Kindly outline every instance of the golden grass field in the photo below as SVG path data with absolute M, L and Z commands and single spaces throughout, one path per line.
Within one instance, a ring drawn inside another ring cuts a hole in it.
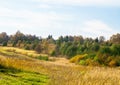
M 48 82 L 47 81 L 46 85 L 120 85 L 120 68 L 118 67 L 112 67 L 114 68 L 106 67 L 100 67 L 86 66 L 76 65 L 69 62 L 70 61 L 64 58 L 51 58 L 55 60 L 53 61 L 49 61 L 39 60 L 35 58 L 32 58 L 36 56 L 36 55 L 40 55 L 33 51 L 29 51 L 21 49 L 9 47 L 0 47 L 0 51 L 3 52 L 7 52 L 10 54 L 9 55 L 5 54 L 6 55 L 0 54 L 0 65 L 6 66 L 8 68 L 12 67 L 13 68 L 19 69 L 32 72 L 35 72 L 46 75 L 49 77 Z M 11 54 L 9 53 L 13 53 L 16 57 L 8 56 Z M 14 52 L 18 54 L 20 55 L 18 55 L 14 54 Z M 31 58 L 29 55 L 29 54 L 33 56 Z M 21 56 L 23 57 L 21 59 L 20 56 Z M 40 84 L 36 84 L 34 85 L 38 85 Z M 26 56 L 22 56 L 22 55 L 24 55 Z M 17 84 L 20 85 L 22 84 Z M 44 55 L 43 53 L 42 55 Z M 8 85 L 10 85 L 9 83 Z M 9 52 L 8 51 L 9 49 Z

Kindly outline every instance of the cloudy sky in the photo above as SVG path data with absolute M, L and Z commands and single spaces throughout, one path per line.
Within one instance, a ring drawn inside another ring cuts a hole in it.
M 46 37 L 50 34 L 54 36 L 54 38 L 57 38 L 59 36 L 64 35 L 62 36 L 69 35 L 82 35 L 85 37 L 92 37 L 94 38 L 102 35 L 108 38 L 113 34 L 118 33 L 120 33 L 120 0 L 0 0 L 0 32 L 7 32 L 8 34 L 12 34 L 19 30 L 24 33 L 27 34 L 35 34 L 39 36 Z

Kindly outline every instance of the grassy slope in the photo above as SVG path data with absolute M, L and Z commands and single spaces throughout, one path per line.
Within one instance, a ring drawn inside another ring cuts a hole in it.
M 31 62 L 35 61 L 34 58 L 30 58 L 27 56 L 21 53 L 23 52 L 27 52 L 32 53 L 33 52 L 34 55 L 39 55 L 37 54 L 36 54 L 32 51 L 31 51 L 29 52 L 29 51 L 13 48 L 0 47 L 0 85 L 45 85 L 47 84 L 49 79 L 47 75 L 43 74 L 42 74 L 39 72 L 34 71 L 34 68 L 32 68 L 32 64 L 29 63 L 33 63 Z M 11 51 L 15 51 L 16 50 L 17 52 L 13 52 Z M 19 52 L 20 53 L 16 53 L 18 52 Z
M 39 73 L 24 71 L 18 70 L 11 68 L 0 67 L 0 85 L 46 85 L 48 78 L 46 75 L 43 75 Z
M 17 58 L 17 56 L 13 58 L 9 57 L 6 57 L 2 55 L 0 57 L 0 64 L 4 65 L 8 67 L 13 67 L 18 69 L 22 69 L 27 70 L 26 71 L 31 71 L 30 76 L 29 74 L 29 72 L 28 73 L 29 76 L 27 77 L 28 79 L 34 76 L 31 76 L 33 74 L 34 75 L 36 75 L 36 71 L 38 73 L 46 74 L 49 75 L 50 80 L 49 85 L 120 85 L 120 78 L 119 73 L 120 75 L 120 69 L 118 68 L 99 67 L 86 67 L 82 66 L 72 65 L 68 63 L 62 64 L 57 63 L 48 61 L 42 61 L 35 59 L 31 59 L 33 58 L 26 57 L 26 59 L 22 58 L 23 59 Z M 14 80 L 10 82 L 12 83 L 16 78 L 11 78 L 11 76 L 6 74 L 1 73 L 3 74 L 0 75 L 5 75 L 9 77 L 4 80 L 7 80 L 9 78 L 13 79 Z M 22 75 L 25 73 L 23 72 L 19 72 L 21 73 L 13 73 L 11 74 L 18 75 Z M 43 80 L 48 81 L 47 77 L 43 77 Z M 26 78 L 21 78 L 24 79 L 21 81 L 25 81 Z M 18 82 L 22 79 L 17 78 L 19 79 L 17 80 Z M 42 76 L 46 76 L 44 75 L 40 75 L 40 79 Z M 23 53 L 19 53 L 20 55 Z M 35 85 L 39 85 L 38 83 Z M 37 77 L 34 78 L 37 79 Z M 28 80 L 26 81 L 30 82 Z M 28 83 L 29 84 L 32 82 Z M 32 80 L 34 80 L 33 78 Z

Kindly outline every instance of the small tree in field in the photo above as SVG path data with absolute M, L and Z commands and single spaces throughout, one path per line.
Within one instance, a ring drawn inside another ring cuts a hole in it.
M 41 53 L 42 52 L 42 48 L 40 44 L 36 46 L 35 49 L 35 50 L 37 53 Z

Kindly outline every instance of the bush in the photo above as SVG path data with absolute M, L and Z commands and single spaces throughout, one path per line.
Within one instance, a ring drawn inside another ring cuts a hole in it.
M 49 54 L 52 56 L 56 56 L 56 52 L 54 51 L 53 51 Z
M 26 50 L 30 50 L 30 47 L 29 46 L 25 46 L 24 50 L 25 49 Z
M 93 58 L 97 55 L 93 53 L 92 54 L 88 54 L 86 57 L 86 58 L 95 59 Z
M 7 42 L 3 42 L 3 46 L 7 46 Z
M 119 57 L 120 53 L 120 45 L 114 44 L 111 46 L 112 55 L 117 56 L 118 55 Z
M 94 61 L 98 62 L 99 60 L 97 56 L 95 56 L 94 59 Z
M 116 56 L 115 61 L 116 59 L 116 66 L 120 66 L 120 56 Z
M 107 64 L 112 67 L 115 66 L 116 66 L 117 62 L 114 60 L 112 60 Z
M 110 54 L 111 52 L 111 51 L 110 47 L 106 46 L 105 46 L 101 48 L 100 51 L 101 54 Z
M 38 56 L 37 59 L 44 60 L 48 61 L 48 56 Z
M 86 64 L 85 60 L 80 60 L 79 64 L 82 65 L 86 65 Z
M 101 64 L 107 65 L 109 61 L 108 60 L 108 59 L 110 55 L 108 54 L 99 54 L 97 55 L 98 59 L 98 62 Z
M 70 59 L 70 62 L 74 63 L 78 63 L 80 60 L 85 59 L 85 57 L 88 55 L 86 54 L 82 55 L 80 55 L 74 56 L 74 57 Z

